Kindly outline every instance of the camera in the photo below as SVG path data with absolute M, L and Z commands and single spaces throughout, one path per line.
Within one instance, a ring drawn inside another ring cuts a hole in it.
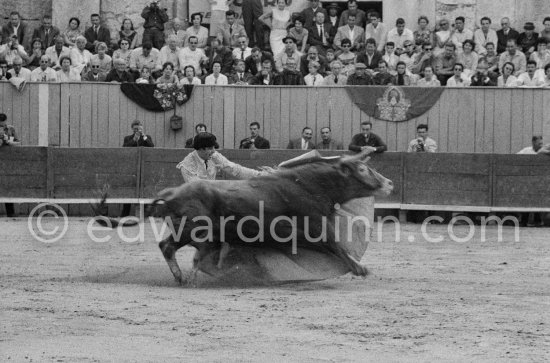
M 251 139 L 245 139 L 247 140 L 243 140 L 242 145 L 243 148 L 247 149 L 251 147 L 254 143 Z
M 416 147 L 418 151 L 422 151 L 426 150 L 424 148 L 424 142 L 422 138 L 418 138 L 420 139 L 417 139 L 417 145 Z

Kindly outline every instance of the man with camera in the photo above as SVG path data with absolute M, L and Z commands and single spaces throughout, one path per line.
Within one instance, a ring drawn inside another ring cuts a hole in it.
M 430 152 L 435 153 L 437 150 L 437 144 L 435 140 L 431 139 L 428 135 L 428 125 L 424 124 L 419 124 L 417 127 L 417 138 L 410 141 L 408 148 L 408 152 Z
M 241 140 L 239 148 L 242 149 L 270 149 L 270 142 L 266 139 L 260 136 L 259 137 L 260 124 L 257 122 L 252 122 L 249 127 L 251 134 L 251 136 L 245 139 Z
M 145 19 L 142 43 L 151 42 L 154 48 L 159 49 L 163 47 L 165 42 L 164 37 L 164 25 L 169 19 L 165 9 L 159 8 L 159 0 L 153 1 L 143 9 L 141 16 Z
M 5 59 L 7 63 L 11 66 L 16 58 L 21 58 L 26 62 L 28 59 L 28 55 L 23 46 L 19 44 L 18 39 L 16 35 L 12 35 L 7 41 L 6 44 L 0 46 L 0 59 Z

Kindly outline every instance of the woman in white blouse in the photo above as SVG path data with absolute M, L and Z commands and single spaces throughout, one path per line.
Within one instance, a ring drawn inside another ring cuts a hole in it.
M 199 85 L 201 84 L 201 80 L 195 76 L 195 70 L 193 66 L 187 65 L 184 69 L 184 77 L 181 78 L 178 83 L 178 87 L 180 87 L 184 85 Z
M 515 65 L 511 62 L 506 62 L 503 66 L 501 71 L 502 75 L 498 77 L 497 84 L 498 87 L 516 87 L 517 85 L 517 79 L 513 74 L 515 70 Z
M 227 85 L 228 83 L 228 79 L 225 75 L 221 73 L 221 62 L 217 61 L 215 61 L 214 63 L 213 61 L 212 69 L 213 73 L 206 77 L 205 80 L 205 84 L 208 85 Z

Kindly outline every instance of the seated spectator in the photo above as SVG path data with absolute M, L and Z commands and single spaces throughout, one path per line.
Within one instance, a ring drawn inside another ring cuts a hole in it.
M 428 124 L 419 124 L 417 127 L 417 138 L 410 141 L 407 152 L 428 152 L 435 153 L 437 150 L 437 142 L 428 136 Z
M 441 85 L 439 80 L 436 78 L 431 65 L 427 65 L 424 69 L 424 78 L 422 78 L 417 82 L 417 86 L 422 87 L 438 87 Z
M 331 62 L 335 60 L 336 60 L 336 55 L 334 49 L 330 48 L 329 47 L 326 51 L 325 56 L 327 60 L 327 64 L 333 63 Z
M 454 75 L 450 78 L 447 81 L 447 87 L 468 87 L 470 84 L 470 79 L 465 77 L 467 77 L 462 64 L 457 62 L 454 67 Z
M 234 59 L 240 59 L 244 61 L 247 58 L 251 55 L 252 49 L 248 46 L 249 40 L 247 36 L 242 36 L 238 38 L 238 47 L 237 47 L 233 50 L 232 55 Z
M 252 122 L 249 127 L 251 136 L 242 140 L 241 140 L 240 144 L 239 149 L 270 149 L 270 144 L 268 140 L 264 138 L 259 135 L 260 125 L 258 122 Z
M 366 40 L 365 51 L 358 54 L 357 58 L 357 62 L 365 64 L 367 68 L 367 72 L 371 77 L 374 73 L 377 69 L 379 61 L 382 60 L 382 54 L 376 50 L 376 43 L 374 39 L 370 38 Z
M 408 40 L 404 42 L 403 47 L 404 45 L 404 49 L 403 51 L 399 57 L 399 61 L 404 62 L 406 66 L 406 71 L 409 76 L 413 74 L 413 71 L 412 71 L 414 63 L 416 59 L 417 55 L 415 52 L 414 44 L 410 41 Z M 422 46 L 423 45 L 419 45 L 421 50 Z M 427 43 L 430 44 L 431 46 L 431 43 Z
M 365 151 L 369 153 L 381 153 L 387 150 L 387 146 L 386 145 L 379 136 L 371 132 L 372 128 L 372 122 L 368 121 L 363 121 L 361 124 L 361 133 L 354 135 L 351 142 L 349 146 L 349 150 L 356 152 L 361 152 Z
M 205 85 L 226 85 L 228 84 L 228 80 L 226 76 L 225 75 L 221 73 L 222 65 L 220 61 L 214 61 L 212 65 L 212 74 L 208 75 L 205 79 Z
M 550 52 L 547 48 L 547 42 L 545 38 L 542 37 L 538 39 L 537 46 L 537 50 L 531 54 L 529 60 L 536 62 L 538 70 L 543 70 L 546 65 L 550 63 Z M 544 75 L 543 71 L 539 73 L 543 73 L 541 74 Z
M 374 85 L 387 85 L 392 84 L 392 75 L 388 72 L 387 68 L 387 64 L 385 60 L 380 60 L 378 66 L 378 73 L 375 74 L 373 78 Z
M 351 42 L 348 38 L 341 40 L 341 48 L 344 50 L 337 56 L 337 61 L 341 62 L 343 67 L 341 73 L 347 77 L 355 71 L 354 65 L 356 61 L 356 54 L 350 51 L 351 46 Z
M 450 38 L 453 32 L 450 29 L 450 21 L 445 18 L 439 20 L 439 30 L 435 31 L 434 40 L 433 46 L 434 45 L 433 53 L 436 57 L 444 53 L 445 49 L 445 45 L 450 42 Z
M 152 76 L 151 71 L 151 69 L 147 66 L 145 66 L 141 69 L 140 74 L 140 78 L 136 79 L 135 83 L 140 84 L 154 84 L 156 83 Z M 200 85 L 200 81 L 199 79 L 199 83 Z
M 98 42 L 96 46 L 96 50 L 95 53 L 97 53 L 91 56 L 90 62 L 91 64 L 91 61 L 95 60 L 99 61 L 100 67 L 100 71 L 106 74 L 111 70 L 112 66 L 112 58 L 108 55 L 106 53 L 108 50 L 108 45 L 103 42 Z
M 327 10 L 320 6 L 319 1 L 320 0 L 311 0 L 310 2 L 310 6 L 303 10 L 300 14 L 304 19 L 304 26 L 307 30 L 308 29 L 313 25 L 315 21 L 315 17 L 318 12 L 322 12 L 326 16 L 328 15 Z
M 240 59 L 235 59 L 234 64 L 234 71 L 228 78 L 229 84 L 242 85 L 247 85 L 251 82 L 253 78 L 252 74 L 245 72 L 245 64 L 244 60 Z
M 338 16 L 339 8 L 337 4 L 335 3 L 330 3 L 327 7 L 327 13 L 325 17 L 326 17 L 326 22 L 330 23 L 333 29 L 337 29 L 340 25 L 340 17 Z
M 203 63 L 203 74 L 208 74 L 212 73 L 212 66 L 215 62 L 219 62 L 221 65 L 221 73 L 226 74 L 230 74 L 232 71 L 233 60 L 232 51 L 221 43 L 219 39 L 212 37 L 210 41 L 210 46 L 205 50 L 205 54 L 208 60 Z
M 26 28 L 27 30 L 27 25 L 21 21 L 21 17 L 18 11 L 11 11 L 8 24 L 2 27 L 2 37 L 6 43 L 6 39 L 13 39 L 14 35 L 18 45 L 22 45 L 26 44 L 26 39 L 25 37 L 27 33 Z
M 11 73 L 8 72 L 8 65 L 6 61 L 2 59 L 0 59 L 0 81 L 6 81 L 10 79 L 11 77 Z
M 203 49 L 206 48 L 209 36 L 208 29 L 202 26 L 203 16 L 201 13 L 195 13 L 190 16 L 192 26 L 186 29 L 186 40 L 184 46 L 188 48 L 190 38 L 194 37 L 197 41 L 196 47 Z
M 445 51 L 440 56 L 436 57 L 435 64 L 435 71 L 436 75 L 442 86 L 446 85 L 448 79 L 452 77 L 454 73 L 454 66 L 457 61 L 455 53 L 455 44 L 450 42 L 445 45 Z
M 127 82 L 129 83 L 134 82 L 134 78 L 133 74 L 129 71 L 127 71 L 127 65 L 124 59 L 119 58 L 114 61 L 114 68 L 108 73 L 106 77 L 105 82 L 118 83 L 123 83 Z M 149 67 L 148 65 L 145 66 Z
M 64 42 L 66 46 L 71 48 L 76 47 L 76 38 L 83 35 L 80 29 L 80 22 L 79 18 L 75 17 L 71 17 L 73 18 L 70 18 L 69 23 L 62 35 L 64 39 Z
M 493 45 L 498 43 L 498 39 L 496 31 L 490 28 L 492 20 L 488 17 L 482 17 L 480 21 L 481 27 L 480 29 L 475 30 L 474 35 L 474 42 L 476 45 L 475 50 L 480 57 L 486 54 L 486 47 L 487 43 L 492 43 Z
M 514 29 L 510 27 L 510 19 L 506 17 L 501 19 L 501 24 L 502 28 L 499 30 L 497 30 L 497 35 L 498 41 L 497 46 L 497 50 L 496 50 L 499 55 L 506 51 L 507 46 L 507 42 L 512 39 L 517 40 L 519 33 Z
M 193 66 L 197 75 L 200 76 L 202 71 L 201 72 L 201 67 L 203 63 L 208 62 L 208 59 L 205 54 L 203 49 L 197 48 L 198 40 L 195 36 L 191 36 L 188 38 L 189 46 L 185 47 L 180 51 L 179 56 L 179 61 L 180 69 L 182 69 L 189 65 Z
M 497 83 L 496 78 L 490 76 L 490 75 L 487 68 L 479 68 L 479 66 L 477 71 L 471 78 L 470 86 L 485 87 L 496 87 Z
M 386 42 L 393 42 L 395 46 L 395 51 L 397 55 L 401 54 L 403 50 L 403 43 L 407 40 L 414 42 L 414 36 L 413 32 L 409 29 L 405 27 L 405 20 L 402 18 L 398 18 L 396 21 L 396 27 L 387 32 Z
M 86 38 L 82 36 L 78 36 L 76 40 L 76 47 L 72 48 L 70 52 L 71 63 L 71 67 L 75 69 L 80 75 L 85 70 L 91 59 L 92 55 L 86 48 L 85 50 L 86 42 Z
M 12 35 L 11 37 L 6 37 L 7 41 L 6 44 L 0 45 L 0 59 L 5 59 L 10 67 L 13 63 L 14 59 L 21 58 L 25 63 L 28 59 L 28 55 L 25 50 L 23 46 L 20 44 L 16 35 Z
M 464 69 L 464 78 L 469 80 L 474 73 L 477 69 L 479 58 L 477 53 L 473 50 L 475 47 L 475 43 L 471 40 L 468 39 L 463 42 L 463 51 L 458 55 L 457 60 L 458 63 L 461 63 Z
M 486 50 L 486 54 L 482 57 L 479 59 L 478 64 L 483 60 L 487 63 L 487 69 L 490 74 L 493 73 L 498 74 L 499 70 L 499 56 L 496 52 L 495 44 L 488 42 L 485 46 Z
M 275 67 L 277 72 L 283 72 L 284 65 L 286 64 L 288 59 L 293 59 L 295 64 L 299 64 L 301 59 L 301 54 L 297 51 L 296 46 L 296 40 L 288 35 L 287 37 L 283 38 L 283 42 L 285 45 L 283 51 L 274 55 Z
M 241 36 L 247 36 L 243 25 L 236 23 L 236 14 L 233 10 L 229 10 L 225 12 L 225 22 L 220 25 L 214 34 L 211 30 L 211 35 L 215 34 L 220 41 L 222 45 L 232 48 L 238 47 L 238 38 Z M 210 26 L 216 27 L 215 22 Z M 220 3 L 223 1 L 217 1 Z
M 547 64 L 544 69 L 545 75 L 545 77 L 543 78 L 544 84 L 543 82 L 543 87 L 547 88 L 550 87 L 550 64 Z
M 52 25 L 52 19 L 51 15 L 45 14 L 42 19 L 42 25 L 34 30 L 33 34 L 32 39 L 40 39 L 42 46 L 42 51 L 45 51 L 49 47 L 54 45 L 56 37 L 60 35 L 60 32 L 58 28 Z
M 297 70 L 297 61 L 293 58 L 288 58 L 286 61 L 285 66 L 282 72 L 275 76 L 275 85 L 305 85 L 303 76 L 300 71 Z
M 514 65 L 514 75 L 516 78 L 520 74 L 526 71 L 526 58 L 524 54 L 517 48 L 516 39 L 510 39 L 506 44 L 506 51 L 501 54 L 499 58 L 499 69 L 503 70 L 502 69 L 505 63 L 509 62 Z
M 336 32 L 329 23 L 325 23 L 325 14 L 320 12 L 315 14 L 315 22 L 308 31 L 308 43 L 312 46 L 316 46 L 320 53 L 321 54 L 325 54 L 327 50 L 332 47 L 334 36 Z
M 335 60 L 330 64 L 331 72 L 331 73 L 327 75 L 324 79 L 323 84 L 326 85 L 346 85 L 347 83 L 347 76 L 341 73 L 343 67 L 341 62 L 337 60 Z M 352 17 L 351 14 L 350 17 Z
M 174 72 L 174 66 L 171 62 L 167 62 L 163 64 L 162 69 L 162 76 L 157 79 L 156 82 L 158 84 L 163 84 L 176 85 L 179 81 Z
M 356 16 L 351 14 L 348 17 L 348 23 L 345 25 L 338 28 L 333 42 L 335 49 L 342 51 L 344 51 L 342 44 L 342 40 L 347 39 L 351 42 L 351 47 L 349 50 L 352 52 L 358 52 L 362 50 L 364 46 L 364 31 L 362 27 L 356 25 Z
M 320 55 L 318 50 L 316 46 L 312 46 L 308 48 L 308 53 L 300 58 L 300 70 L 302 74 L 309 74 L 309 62 L 317 62 L 319 65 L 318 73 L 322 75 L 325 74 L 329 64 L 324 56 Z
M 183 73 L 184 76 L 180 79 L 178 83 L 178 87 L 180 87 L 184 85 L 200 85 L 202 81 L 198 78 L 196 76 L 194 67 L 190 65 L 189 65 L 184 68 Z
M 462 53 L 463 49 L 463 45 L 464 41 L 468 40 L 472 40 L 474 35 L 470 29 L 465 29 L 465 18 L 462 16 L 460 16 L 455 18 L 455 26 L 450 38 L 450 40 L 455 46 L 455 48 L 458 54 Z
M 395 47 L 394 43 L 392 42 L 387 42 L 385 46 L 385 52 L 382 58 L 382 59 L 386 61 L 388 68 L 387 66 L 388 71 L 392 76 L 396 74 L 396 68 L 397 64 L 399 61 L 399 56 L 398 56 L 394 53 Z
M 207 132 L 207 127 L 205 124 L 201 123 L 200 123 L 195 126 L 195 135 L 197 135 L 201 133 Z M 192 138 L 187 139 L 185 144 L 185 148 L 193 148 L 194 138 L 195 137 L 190 137 Z M 217 142 L 214 143 L 214 148 L 218 150 L 219 146 Z
M 92 25 L 90 28 L 85 31 L 84 36 L 86 40 L 85 48 L 90 52 L 95 52 L 97 44 L 100 42 L 110 45 L 111 43 L 110 31 L 104 26 L 100 24 L 101 20 L 99 14 L 92 14 L 90 18 Z
M 267 52 L 263 52 L 260 48 L 253 48 L 251 51 L 251 55 L 245 59 L 245 71 L 250 73 L 254 76 L 258 75 L 262 68 L 262 61 L 269 60 L 274 63 L 271 53 Z
M 373 85 L 374 83 L 371 76 L 366 73 L 366 69 L 367 69 L 366 65 L 363 63 L 356 63 L 355 66 L 355 73 L 350 75 L 347 80 L 347 85 Z
M 393 85 L 404 86 L 409 86 L 411 85 L 411 81 L 410 77 L 406 74 L 406 65 L 404 62 L 400 61 L 397 64 L 396 68 L 397 72 L 396 75 L 392 76 L 392 83 Z
M 183 27 L 182 21 L 178 18 L 177 17 L 172 20 L 172 25 L 171 29 L 165 29 L 165 40 L 167 41 L 171 36 L 175 36 L 176 38 L 176 46 L 181 49 L 185 44 L 186 38 L 187 38 L 187 34 Z
M 28 69 L 22 66 L 23 62 L 23 61 L 20 57 L 16 57 L 13 61 L 13 68 L 8 71 L 11 75 L 11 78 L 16 77 L 21 78 L 28 82 L 31 80 L 31 71 Z
M 541 31 L 540 36 L 543 37 L 550 43 L 550 17 L 545 17 L 543 20 L 544 29 Z
M 130 44 L 129 40 L 125 39 L 121 39 L 118 44 L 118 49 L 113 52 L 113 56 L 112 57 L 113 61 L 120 58 L 125 60 L 126 64 L 130 65 L 132 50 L 129 49 Z
M 417 21 L 418 29 L 413 32 L 414 40 L 414 44 L 420 46 L 425 43 L 433 43 L 434 39 L 434 35 L 432 31 L 428 28 L 429 20 L 427 16 L 421 15 Z M 403 51 L 408 51 L 405 47 L 405 42 L 403 42 Z
M 96 58 L 92 58 L 90 62 L 90 70 L 84 73 L 82 77 L 82 81 L 87 82 L 104 82 L 106 81 L 106 77 L 108 72 L 105 72 L 102 68 L 100 60 Z
M 50 60 L 47 55 L 43 55 L 40 60 L 40 67 L 36 68 L 31 72 L 31 76 L 30 78 L 31 82 L 57 82 L 57 74 L 55 70 L 50 67 Z
M 51 62 L 51 66 L 55 71 L 61 69 L 60 59 L 64 56 L 70 57 L 70 49 L 64 46 L 64 39 L 62 36 L 58 36 L 55 40 L 54 45 L 46 49 L 45 55 L 47 55 Z
M 524 26 L 524 32 L 520 34 L 517 39 L 517 43 L 519 48 L 525 55 L 528 60 L 529 56 L 536 50 L 539 34 L 536 32 L 534 32 L 535 28 L 534 24 L 531 22 L 526 22 Z
M 320 130 L 321 136 L 321 140 L 315 147 L 315 149 L 320 150 L 342 150 L 344 149 L 342 144 L 331 137 L 331 131 L 330 127 L 326 126 L 327 127 L 322 127 Z
M 304 28 L 305 19 L 300 15 L 294 18 L 294 27 L 290 28 L 288 35 L 296 40 L 297 50 L 301 53 L 305 55 L 308 41 L 309 31 Z
M 502 75 L 498 77 L 497 84 L 498 87 L 516 87 L 517 85 L 517 79 L 514 75 L 515 67 L 513 63 L 511 62 L 506 62 L 503 66 L 501 71 Z
M 315 147 L 312 141 L 313 132 L 311 128 L 307 126 L 303 128 L 301 138 L 297 139 L 290 140 L 287 146 L 287 149 L 291 149 L 306 150 L 314 149 Z
M 36 38 L 32 40 L 29 55 L 26 61 L 26 67 L 31 70 L 31 71 L 40 66 L 40 60 L 43 54 L 44 54 L 43 45 L 40 39 Z
M 167 39 L 167 44 L 161 48 L 159 52 L 158 63 L 161 67 L 167 62 L 173 63 L 174 69 L 178 70 L 180 69 L 179 62 L 179 54 L 181 50 L 177 45 L 178 41 L 178 37 L 172 33 Z
M 81 80 L 80 72 L 76 68 L 72 67 L 72 61 L 70 57 L 64 56 L 60 60 L 61 68 L 57 72 L 57 82 L 80 82 Z
M 251 84 L 258 85 L 274 85 L 276 81 L 276 75 L 273 71 L 273 61 L 267 59 L 262 62 L 262 68 L 261 72 L 256 75 L 253 79 Z
M 130 63 L 129 67 L 131 72 L 133 73 L 134 77 L 139 74 L 139 70 L 146 66 L 152 70 L 153 78 L 160 74 L 161 67 L 158 63 L 159 57 L 159 53 L 158 49 L 152 47 L 152 43 L 147 42 L 142 44 L 142 46 L 137 48 L 132 51 L 130 59 Z
M 320 65 L 318 62 L 314 61 L 310 61 L 308 69 L 309 73 L 304 77 L 304 81 L 307 86 L 319 86 L 323 85 L 324 81 L 324 80 L 323 76 L 319 74 Z
M 381 19 L 379 13 L 375 11 L 369 13 L 370 23 L 367 24 L 365 30 L 365 39 L 371 38 L 375 40 L 375 44 L 378 44 L 378 51 L 381 52 L 383 51 L 387 33 L 386 25 L 380 21 Z
M 128 49 L 132 50 L 136 48 L 137 42 L 137 33 L 134 28 L 132 20 L 127 18 L 122 21 L 122 24 L 120 30 L 118 33 L 118 42 L 119 44 L 122 40 L 126 40 L 129 44 Z
M 164 45 L 164 25 L 169 19 L 165 9 L 159 6 L 159 1 L 153 1 L 142 10 L 141 17 L 146 20 L 143 26 L 144 30 L 142 40 L 142 44 L 149 43 L 156 49 L 161 49 Z
M 517 82 L 517 86 L 522 87 L 540 87 L 544 85 L 544 79 L 536 73 L 536 62 L 532 61 L 527 61 L 527 71 L 519 75 Z

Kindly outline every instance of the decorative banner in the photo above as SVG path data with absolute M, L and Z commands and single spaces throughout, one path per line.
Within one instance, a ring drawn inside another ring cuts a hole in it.
M 368 87 L 347 87 L 346 89 L 353 102 L 363 111 L 372 117 L 383 120 L 396 122 L 405 121 L 418 117 L 430 110 L 433 105 L 438 101 L 445 87 L 400 87 L 396 86 L 382 87 Z
M 121 83 L 121 91 L 130 99 L 145 109 L 156 112 L 166 111 L 174 108 L 176 103 L 181 106 L 189 100 L 191 96 L 193 88 L 193 85 L 184 85 L 182 89 L 173 84 L 161 84 L 157 85 L 129 83 Z

